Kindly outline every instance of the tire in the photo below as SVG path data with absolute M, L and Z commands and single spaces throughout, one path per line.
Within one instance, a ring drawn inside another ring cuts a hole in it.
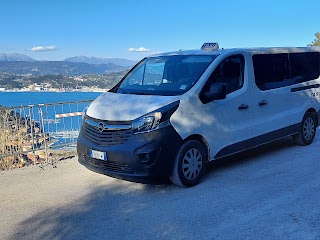
M 313 113 L 307 112 L 304 117 L 301 123 L 300 130 L 300 132 L 296 135 L 293 136 L 294 142 L 299 145 L 303 145 L 302 146 L 311 144 L 313 142 L 316 132 L 316 121 L 315 114 Z
M 173 165 L 172 171 L 170 175 L 170 180 L 176 185 L 184 187 L 189 187 L 194 186 L 198 183 L 205 173 L 207 160 L 207 155 L 205 150 L 202 144 L 195 140 L 189 140 L 184 143 L 180 148 Z

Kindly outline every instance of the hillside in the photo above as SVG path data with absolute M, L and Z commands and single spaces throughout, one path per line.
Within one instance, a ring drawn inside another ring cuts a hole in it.
M 8 73 L 0 73 L 0 88 L 11 89 L 17 89 L 28 88 L 32 89 L 32 86 L 41 86 L 45 87 L 49 89 L 81 89 L 94 87 L 104 89 L 109 89 L 119 82 L 123 76 L 127 73 L 127 70 L 117 72 L 112 72 L 110 73 L 97 75 L 91 74 L 79 76 L 69 76 L 60 74 L 58 75 L 49 74 L 47 75 L 34 76 L 30 75 L 16 75 Z
M 27 88 L 34 89 L 34 86 L 44 86 L 48 89 L 78 89 L 94 87 L 105 89 L 110 88 L 115 85 L 136 62 L 131 60 L 116 58 L 105 58 L 87 57 L 83 56 L 68 58 L 63 61 L 38 61 L 24 54 L 12 53 L 0 53 L 0 88 L 9 89 L 18 89 Z
M 0 72 L 3 72 L 13 74 L 29 74 L 34 76 L 45 75 L 58 75 L 60 74 L 70 76 L 77 76 L 91 74 L 105 74 L 110 72 L 114 72 L 126 70 L 127 67 L 117 65 L 109 63 L 107 64 L 91 64 L 79 62 L 52 61 L 37 61 L 33 62 L 13 61 L 0 61 Z

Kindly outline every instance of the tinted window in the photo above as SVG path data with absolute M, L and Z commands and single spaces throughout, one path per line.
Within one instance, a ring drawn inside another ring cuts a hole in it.
M 239 89 L 243 86 L 244 80 L 244 57 L 241 55 L 236 55 L 227 58 L 222 61 L 217 67 L 211 75 L 208 80 L 206 87 L 211 87 L 209 86 L 213 83 L 224 83 L 226 84 L 227 94 L 235 91 Z
M 291 76 L 294 81 L 294 83 L 298 83 L 316 79 L 319 77 L 320 67 L 320 53 L 314 52 L 307 52 L 305 53 L 290 53 Z
M 290 72 L 288 57 L 288 54 L 258 54 L 253 56 L 253 62 L 255 78 L 256 85 L 262 90 L 267 90 L 285 86 L 291 85 Z

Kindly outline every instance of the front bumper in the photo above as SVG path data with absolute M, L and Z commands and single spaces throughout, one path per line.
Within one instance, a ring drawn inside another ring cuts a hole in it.
M 81 130 L 78 138 L 77 147 L 78 158 L 80 163 L 89 169 L 95 172 L 123 179 L 142 182 L 151 179 L 168 176 L 172 168 L 173 162 L 182 143 L 182 139 L 172 126 L 169 126 L 158 130 L 146 133 L 131 135 L 127 141 L 121 144 L 110 146 L 101 146 L 94 144 L 84 137 L 82 130 Z M 90 157 L 90 149 L 106 152 L 107 157 L 107 161 L 95 159 Z

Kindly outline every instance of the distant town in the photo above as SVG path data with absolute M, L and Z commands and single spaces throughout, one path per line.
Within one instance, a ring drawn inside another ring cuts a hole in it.
M 104 91 L 111 88 L 118 83 L 121 79 L 136 62 L 128 59 L 106 58 L 100 58 L 80 56 L 76 57 L 68 58 L 62 61 L 38 61 L 27 56 L 28 55 L 14 53 L 10 54 L 0 53 L 0 91 L 73 91 Z
M 104 91 L 111 88 L 118 83 L 121 79 L 128 71 L 122 71 L 120 72 L 115 72 L 106 74 L 96 75 L 70 76 L 60 75 L 55 75 L 33 76 L 29 74 L 22 75 L 18 75 L 6 73 L 0 73 L 0 91 L 45 91 L 51 92 L 72 91 L 92 91 L 96 92 L 100 91 Z

